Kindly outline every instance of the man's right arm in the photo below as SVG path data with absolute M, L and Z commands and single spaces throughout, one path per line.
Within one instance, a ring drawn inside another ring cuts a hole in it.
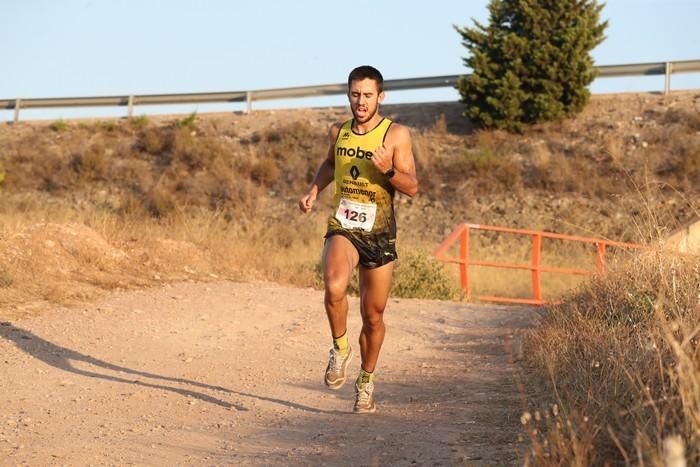
M 329 145 L 326 157 L 319 167 L 307 193 L 299 200 L 299 208 L 305 214 L 311 210 L 318 195 L 334 178 L 334 169 L 335 159 L 334 148 L 337 137 L 340 130 L 340 124 L 333 124 L 329 130 L 328 136 L 329 140 Z

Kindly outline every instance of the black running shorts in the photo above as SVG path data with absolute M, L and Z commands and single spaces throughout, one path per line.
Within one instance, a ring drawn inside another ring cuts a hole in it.
M 398 258 L 395 247 L 395 239 L 391 237 L 388 233 L 370 236 L 354 234 L 353 232 L 345 230 L 329 230 L 323 238 L 327 239 L 335 235 L 341 235 L 349 240 L 357 250 L 359 257 L 359 263 L 364 267 L 368 269 L 376 268 L 392 262 Z

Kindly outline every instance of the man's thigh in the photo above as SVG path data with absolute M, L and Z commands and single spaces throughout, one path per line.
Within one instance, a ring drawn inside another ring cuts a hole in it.
M 341 235 L 332 235 L 326 239 L 323 254 L 323 260 L 324 280 L 327 286 L 332 282 L 339 283 L 344 283 L 346 288 L 350 282 L 353 272 L 359 261 L 359 256 L 356 249 L 350 240 Z
M 394 262 L 391 262 L 379 267 L 370 269 L 362 267 L 360 269 L 360 290 L 363 312 L 382 312 L 386 306 L 392 281 Z

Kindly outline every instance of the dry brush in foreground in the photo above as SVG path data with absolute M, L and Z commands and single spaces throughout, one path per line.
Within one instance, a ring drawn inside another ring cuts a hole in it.
M 531 401 L 531 409 L 523 414 L 524 433 L 531 443 L 527 459 L 533 465 L 667 465 L 674 446 L 683 448 L 688 465 L 700 465 L 700 306 L 700 262 L 697 257 L 662 256 L 657 254 L 648 254 L 627 260 L 607 276 L 596 278 L 560 304 L 547 309 L 540 327 L 531 333 L 527 346 L 527 364 L 534 377 L 530 382 L 536 387 L 547 388 L 547 394 Z

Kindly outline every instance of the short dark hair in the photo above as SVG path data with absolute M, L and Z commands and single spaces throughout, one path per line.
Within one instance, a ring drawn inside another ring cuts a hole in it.
M 352 81 L 359 80 L 367 79 L 371 79 L 375 81 L 377 85 L 378 92 L 382 93 L 383 89 L 383 77 L 379 70 L 371 66 L 367 65 L 363 65 L 355 68 L 350 73 L 348 77 L 348 89 L 350 88 Z

